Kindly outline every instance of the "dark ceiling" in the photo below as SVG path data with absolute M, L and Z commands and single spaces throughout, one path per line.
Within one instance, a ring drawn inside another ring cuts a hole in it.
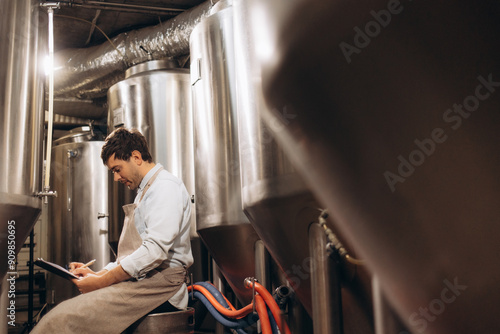
M 107 39 L 98 29 L 93 27 L 93 23 L 111 38 L 123 32 L 165 22 L 185 10 L 200 4 L 204 0 L 149 0 L 145 1 L 109 0 L 104 1 L 73 0 L 60 2 L 60 8 L 54 10 L 54 46 L 56 51 L 68 48 L 82 48 L 103 43 Z M 42 4 L 47 2 L 41 0 Z

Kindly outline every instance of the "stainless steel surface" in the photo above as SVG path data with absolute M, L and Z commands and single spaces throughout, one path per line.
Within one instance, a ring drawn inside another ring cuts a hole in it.
M 258 237 L 241 209 L 241 191 L 236 100 L 235 90 L 232 21 L 232 8 L 226 8 L 208 17 L 193 29 L 190 41 L 191 77 L 193 100 L 195 146 L 195 166 L 197 231 L 241 302 L 248 303 L 251 299 L 251 293 L 243 287 L 244 277 L 255 276 L 254 244 Z
M 198 230 L 200 237 L 204 243 L 235 294 L 243 305 L 250 303 L 252 299 L 252 294 L 244 286 L 244 279 L 248 277 L 247 273 L 254 273 L 255 257 L 253 252 L 255 243 L 259 238 L 250 224 L 235 224 L 233 225 L 224 225 Z
M 107 120 L 105 119 L 96 122 L 95 123 L 93 119 L 89 119 L 67 116 L 60 115 L 55 113 L 54 118 L 54 138 L 57 138 L 61 136 L 68 130 L 87 125 L 92 121 L 95 126 L 99 126 L 103 129 L 107 129 Z
M 311 279 L 312 301 L 312 313 L 314 332 L 316 334 L 330 333 L 333 334 L 344 334 L 343 325 L 341 285 L 341 280 L 339 266 L 336 260 L 330 257 L 327 252 L 327 240 L 325 232 L 322 226 L 317 223 L 312 223 L 309 228 L 309 246 L 311 258 Z
M 2 156 L 0 163 L 0 249 L 0 279 L 2 279 L 7 271 L 7 254 L 8 221 L 15 221 L 15 253 L 19 251 L 41 211 L 41 200 L 32 196 L 41 189 L 42 148 L 43 126 L 43 79 L 41 75 L 41 51 L 46 49 L 46 26 L 39 23 L 38 0 L 6 0 L 0 2 L 0 60 L 0 124 L 1 134 L 0 145 L 0 152 Z
M 76 127 L 66 132 L 61 136 L 53 142 L 53 146 L 71 143 L 78 143 L 92 141 L 104 141 L 104 135 L 100 132 L 89 126 L 82 126 L 80 127 Z
M 128 77 L 112 86 L 108 92 L 109 117 L 108 122 L 109 133 L 118 127 L 136 128 L 146 137 L 154 161 L 162 164 L 169 172 L 178 177 L 184 182 L 189 194 L 194 195 L 194 176 L 192 114 L 189 73 L 187 69 L 173 68 L 172 62 L 167 60 L 161 60 L 138 65 L 134 68 L 127 70 Z M 110 213 L 111 227 L 110 240 L 117 242 L 123 221 L 123 212 L 120 206 L 133 202 L 136 193 L 127 189 L 121 184 L 113 183 L 110 201 L 112 208 Z M 195 205 L 193 203 L 191 219 L 191 236 L 196 238 Z
M 48 260 L 63 266 L 73 261 L 85 263 L 96 258 L 96 262 L 91 268 L 96 271 L 102 269 L 111 259 L 108 241 L 108 218 L 104 216 L 98 217 L 99 213 L 108 212 L 108 170 L 102 163 L 100 156 L 101 149 L 104 143 L 98 136 L 89 141 L 90 132 L 82 128 L 82 132 L 74 132 L 67 137 L 55 142 L 53 148 L 53 166 L 51 172 L 53 183 L 53 187 L 58 193 L 58 197 L 53 199 L 49 208 L 48 231 Z M 47 281 L 47 290 L 56 292 L 54 303 L 58 303 L 79 294 L 74 284 L 55 275 L 49 275 Z M 68 142 L 70 137 L 74 138 L 74 142 Z
M 258 240 L 255 244 L 255 277 L 260 283 L 263 286 L 269 291 L 272 291 L 272 284 L 271 286 L 272 281 L 270 275 L 271 268 L 270 255 L 266 248 L 264 243 L 262 240 Z
M 318 1 L 296 1 L 298 7 L 288 1 L 255 1 L 248 21 L 253 22 L 265 96 L 270 108 L 265 114 L 266 124 L 277 124 L 281 130 L 275 132 L 281 144 L 319 200 L 334 215 L 336 227 L 365 261 L 369 270 L 380 279 L 381 288 L 389 303 L 412 332 L 442 333 L 487 333 L 500 330 L 500 321 L 495 306 L 500 298 L 497 278 L 500 274 L 500 226 L 497 222 L 500 215 L 499 142 L 500 138 L 498 110 L 500 106 L 499 79 L 498 5 L 493 1 L 441 3 L 427 1 L 415 3 L 405 2 L 393 9 L 386 1 L 338 2 Z M 374 19 L 386 12 L 393 19 L 383 27 Z M 279 111 L 285 107 L 297 116 L 286 123 Z M 351 54 L 342 51 L 347 43 L 355 48 Z M 429 310 L 428 319 L 418 312 L 423 308 Z
M 215 260 L 213 258 L 212 261 L 212 282 L 216 288 L 220 291 L 222 295 L 227 296 L 222 279 L 221 272 L 217 265 Z M 224 334 L 224 326 L 216 320 L 215 329 L 215 333 L 213 334 Z
M 169 59 L 165 59 L 153 61 L 149 61 L 133 66 L 129 68 L 125 71 L 125 79 L 135 75 L 140 74 L 145 74 L 145 72 L 160 70 L 168 70 L 180 68 L 178 62 L 172 59 L 168 58 Z
M 209 17 L 196 26 L 192 33 L 190 42 L 191 70 L 195 148 L 196 177 L 197 229 L 201 230 L 215 226 L 243 224 L 249 224 L 241 209 L 241 187 L 239 167 L 237 116 L 235 95 L 234 66 L 232 30 L 232 14 L 231 9 L 226 9 Z
M 55 62 L 57 69 L 55 73 L 56 80 L 55 85 L 55 96 L 60 97 L 96 98 L 105 96 L 109 87 L 123 79 L 123 72 L 129 67 L 147 61 L 149 56 L 141 47 L 152 53 L 154 59 L 185 55 L 189 54 L 189 35 L 196 24 L 207 15 L 212 6 L 212 2 L 208 1 L 178 15 L 174 18 L 160 24 L 120 34 L 112 39 L 114 46 L 107 42 L 100 45 L 82 49 L 66 49 L 55 53 Z
M 270 127 L 263 123 L 261 115 L 267 107 L 262 94 L 260 68 L 255 66 L 256 59 L 254 55 L 255 41 L 247 31 L 250 24 L 248 10 L 249 2 L 234 1 L 235 18 L 234 16 L 237 91 L 241 179 L 242 183 L 242 204 L 246 214 L 275 261 L 287 275 L 289 280 L 299 299 L 311 315 L 311 301 L 310 276 L 308 272 L 304 272 L 309 253 L 307 238 L 309 222 L 317 220 L 319 206 L 306 186 L 289 161 L 284 152 L 275 140 Z M 294 114 L 287 115 L 293 119 Z
M 281 143 L 277 143 L 274 138 L 275 133 L 287 130 L 282 123 L 293 122 L 297 116 L 292 108 L 285 106 L 279 109 L 273 109 L 268 106 L 264 98 L 262 88 L 262 74 L 258 54 L 267 51 L 266 46 L 260 44 L 265 42 L 265 36 L 257 36 L 248 28 L 258 23 L 259 28 L 264 30 L 268 22 L 262 19 L 267 13 L 259 14 L 263 7 L 252 7 L 256 2 L 235 0 L 234 4 L 235 16 L 235 34 L 238 98 L 240 154 L 242 175 L 242 198 L 245 212 L 274 259 L 285 273 L 286 278 L 298 297 L 292 304 L 290 313 L 291 325 L 297 333 L 303 332 L 308 324 L 307 314 L 301 314 L 306 310 L 312 316 L 312 298 L 320 298 L 321 303 L 325 302 L 325 291 L 313 295 L 311 288 L 312 267 L 307 237 L 310 223 L 318 220 L 320 205 L 286 155 Z M 346 333 L 372 333 L 369 287 L 366 283 L 364 277 L 347 277 L 344 281 L 342 297 L 344 313 L 343 319 Z M 283 122 L 264 122 L 263 117 L 268 112 L 276 112 Z M 280 14 L 286 12 L 288 8 L 282 8 Z M 288 4 L 293 8 L 293 1 Z M 304 307 L 298 305 L 298 300 Z
M 183 334 L 194 333 L 194 308 L 187 308 L 187 310 L 172 312 L 150 314 L 143 318 L 142 318 L 128 328 L 124 333 L 127 334 L 162 334 L 166 333 L 173 334 Z

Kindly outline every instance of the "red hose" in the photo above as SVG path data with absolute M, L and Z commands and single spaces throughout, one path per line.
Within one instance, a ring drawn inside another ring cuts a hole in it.
M 253 306 L 254 305 L 250 304 L 239 310 L 228 310 L 218 302 L 208 290 L 201 286 L 197 284 L 193 285 L 194 289 L 202 293 L 217 310 L 217 311 L 226 316 L 231 318 L 235 318 L 239 319 L 247 315 L 253 311 Z M 188 291 L 191 291 L 191 286 L 188 286 Z
M 225 300 L 229 306 L 231 310 L 236 310 L 236 309 L 226 297 L 221 293 L 222 296 Z M 217 287 L 215 287 L 215 285 L 210 282 L 207 282 L 215 288 L 217 289 Z
M 287 334 L 291 334 L 290 330 L 286 322 L 282 321 L 281 316 L 281 310 L 272 296 L 259 282 L 255 282 L 255 289 L 260 295 L 263 299 L 269 308 L 279 328 L 281 333 Z
M 256 310 L 259 316 L 262 333 L 263 334 L 272 334 L 272 330 L 269 318 L 268 316 L 266 304 L 261 296 L 256 294 L 255 296 Z
M 289 327 L 281 318 L 281 310 L 272 296 L 260 283 L 255 282 L 255 288 L 256 292 L 255 299 L 257 313 L 261 322 L 262 334 L 272 334 L 272 330 L 267 311 L 268 306 L 281 332 L 285 334 L 291 334 Z M 202 286 L 194 284 L 196 285 L 188 286 L 188 291 L 196 290 L 202 293 L 218 312 L 225 316 L 238 319 L 242 318 L 252 312 L 253 308 L 253 304 L 252 303 L 239 310 L 235 310 L 233 306 L 229 303 L 225 297 L 224 297 L 232 309 L 229 310 L 220 304 L 207 289 Z

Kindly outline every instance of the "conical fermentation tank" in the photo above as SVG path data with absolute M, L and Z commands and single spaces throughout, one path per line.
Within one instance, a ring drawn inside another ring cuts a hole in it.
M 194 178 L 193 145 L 191 98 L 189 70 L 179 68 L 173 60 L 166 60 L 151 61 L 131 67 L 126 72 L 125 79 L 110 87 L 107 95 L 109 108 L 108 126 L 109 132 L 121 127 L 138 129 L 146 138 L 154 161 L 162 164 L 164 168 L 183 181 L 194 201 Z M 111 180 L 110 205 L 110 241 L 116 246 L 120 234 L 124 216 L 122 206 L 133 202 L 135 191 L 131 191 L 121 184 Z M 191 238 L 196 237 L 195 220 L 195 207 L 193 203 L 191 218 Z
M 190 38 L 191 77 L 193 97 L 195 146 L 195 162 L 197 205 L 197 230 L 218 266 L 235 293 L 241 301 L 247 302 L 251 301 L 251 292 L 244 287 L 244 279 L 255 274 L 255 265 L 254 247 L 258 237 L 241 208 L 241 192 L 240 169 L 236 100 L 235 90 L 232 21 L 232 8 L 230 7 L 209 16 L 198 24 L 193 31 Z
M 108 203 L 108 170 L 103 164 L 99 154 L 104 143 L 102 133 L 95 132 L 88 127 L 83 127 L 72 130 L 66 135 L 54 141 L 52 152 L 51 179 L 59 197 L 52 199 L 49 209 L 48 230 L 48 260 L 63 266 L 73 262 L 87 262 L 96 258 L 95 264 L 90 268 L 96 271 L 100 270 L 110 262 L 112 252 L 108 242 L 108 219 L 106 215 Z M 56 275 L 48 274 L 47 289 L 49 297 L 49 301 L 56 304 L 79 294 L 73 283 Z
M 500 296 L 497 277 L 500 277 L 499 244 L 500 153 L 499 87 L 500 77 L 499 41 L 500 23 L 492 12 L 492 2 L 406 2 L 396 7 L 386 1 L 326 1 L 252 0 L 242 2 L 253 5 L 247 13 L 254 33 L 258 57 L 255 66 L 262 70 L 262 90 L 269 107 L 264 116 L 266 123 L 280 125 L 276 137 L 312 191 L 335 218 L 335 224 L 377 278 L 383 296 L 405 324 L 410 333 L 482 333 L 499 332 L 500 326 L 497 307 Z M 286 105 L 295 113 L 295 119 L 286 123 L 276 112 Z M 401 331 L 379 331 L 387 334 Z
M 291 286 L 307 310 L 311 313 L 311 299 L 308 238 L 307 237 L 309 224 L 317 219 L 320 213 L 319 206 L 305 184 L 295 170 L 281 148 L 276 142 L 270 129 L 261 118 L 263 110 L 267 108 L 262 95 L 260 73 L 252 65 L 252 49 L 254 45 L 250 37 L 245 34 L 248 17 L 244 11 L 244 5 L 235 0 L 235 44 L 238 113 L 239 133 L 239 142 L 242 190 L 242 204 L 244 211 L 273 258 L 283 271 L 288 279 Z M 292 110 L 283 109 L 279 111 L 284 118 L 292 120 L 295 116 Z
M 250 27 L 258 26 L 265 36 L 266 21 L 260 21 L 259 8 L 254 1 L 234 0 L 234 16 L 235 49 L 240 159 L 242 187 L 242 203 L 244 211 L 271 255 L 284 273 L 290 286 L 307 312 L 312 318 L 320 300 L 332 307 L 324 294 L 313 294 L 312 286 L 325 278 L 313 266 L 308 235 L 311 223 L 317 222 L 322 207 L 290 160 L 282 145 L 275 140 L 275 134 L 285 130 L 286 123 L 301 122 L 291 105 L 285 105 L 280 108 L 270 108 L 264 99 L 262 83 L 262 72 L 257 62 L 256 53 L 266 52 L 264 40 L 261 46 L 249 30 Z M 331 303 L 340 303 L 345 310 L 343 318 L 346 333 L 371 333 L 371 301 L 369 295 L 370 283 L 363 271 L 363 276 L 359 275 L 345 281 L 341 301 L 332 299 Z M 266 123 L 263 117 L 267 113 L 273 113 L 281 121 Z M 298 332 L 306 332 L 307 323 L 298 323 Z M 346 272 L 347 266 L 341 265 Z M 357 273 L 362 273 L 360 268 Z

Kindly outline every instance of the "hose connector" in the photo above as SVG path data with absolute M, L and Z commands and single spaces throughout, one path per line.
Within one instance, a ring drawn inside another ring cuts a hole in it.
M 280 308 L 280 309 L 284 309 L 286 305 L 292 296 L 293 294 L 293 289 L 285 285 L 281 285 L 274 290 L 273 297 L 274 299 Z

